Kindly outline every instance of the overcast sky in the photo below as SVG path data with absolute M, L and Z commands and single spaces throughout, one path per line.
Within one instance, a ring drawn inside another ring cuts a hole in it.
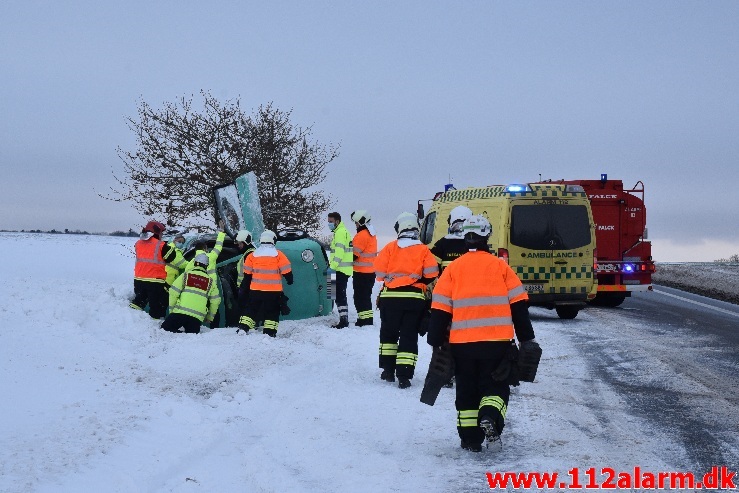
M 369 209 L 381 234 L 389 234 L 397 213 L 414 210 L 418 198 L 429 198 L 450 179 L 458 187 L 531 181 L 542 178 L 598 178 L 603 171 L 629 185 L 645 182 L 649 229 L 656 260 L 713 260 L 739 251 L 739 1 L 591 2 L 347 1 L 109 2 L 4 0 L 0 6 L 0 229 L 63 228 L 105 231 L 140 226 L 145 219 L 125 205 L 104 201 L 96 195 L 114 185 L 111 170 L 121 171 L 115 146 L 132 149 L 135 141 L 123 118 L 135 115 L 139 97 L 154 106 L 206 89 L 222 100 L 239 97 L 247 111 L 272 100 L 280 109 L 292 109 L 295 124 L 312 125 L 318 142 L 341 144 L 341 156 L 331 165 L 326 185 L 343 215 L 360 208 Z

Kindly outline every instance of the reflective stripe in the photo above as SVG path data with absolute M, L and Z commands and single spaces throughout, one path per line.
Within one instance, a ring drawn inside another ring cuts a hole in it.
M 239 320 L 239 324 L 247 325 L 246 326 L 251 329 L 254 329 L 255 325 L 255 321 L 251 318 L 247 316 L 241 316 Z
M 368 310 L 364 311 L 358 312 L 358 319 L 366 319 L 373 318 L 373 310 Z
M 205 297 L 207 298 L 208 296 L 206 292 L 202 290 L 193 288 L 186 288 L 180 292 L 183 294 L 187 293 Z M 176 291 L 178 291 L 173 287 L 172 289 Z
M 345 245 L 341 243 L 336 243 L 334 244 L 335 248 L 340 248 L 345 249 L 347 248 L 346 245 Z
M 249 271 L 255 273 L 260 274 L 272 274 L 276 275 L 280 273 L 279 269 L 258 269 L 254 268 L 256 269 L 252 269 Z
M 186 265 L 187 261 L 183 258 L 181 258 L 180 261 L 176 262 L 173 262 L 171 265 L 179 270 L 185 265 Z
M 458 299 L 454 300 L 453 305 L 454 308 L 459 308 L 494 305 L 508 305 L 509 302 L 508 297 L 502 296 L 487 296 L 483 297 L 478 297 Z
M 282 266 L 279 267 L 279 273 L 282 274 L 288 273 L 291 272 L 291 265 L 289 264 Z
M 480 409 L 486 406 L 490 406 L 498 410 L 503 418 L 506 418 L 507 407 L 504 401 L 501 397 L 497 396 L 486 396 L 481 399 L 480 405 Z
M 166 263 L 164 261 L 160 261 L 156 259 L 138 258 L 137 257 L 137 261 L 143 263 L 149 263 L 161 265 Z
M 523 286 L 518 286 L 518 287 L 511 289 L 508 293 L 508 297 L 509 299 L 513 299 L 515 297 L 525 293 L 526 292 Z
M 204 317 L 206 314 L 205 312 L 202 312 L 192 309 L 178 305 L 174 307 L 173 311 L 176 312 L 184 312 L 191 313 L 200 317 Z
M 377 272 L 375 273 L 377 278 L 382 278 L 386 277 L 386 273 L 384 272 Z
M 135 280 L 145 281 L 147 282 L 166 283 L 166 279 L 152 278 L 138 277 L 134 277 Z
M 476 409 L 474 410 L 461 410 L 457 412 L 457 427 L 478 427 L 478 410 Z
M 182 292 L 182 289 L 174 285 L 170 287 L 170 290 L 178 293 Z
M 426 299 L 424 293 L 419 292 L 401 291 L 397 291 L 383 290 L 380 294 L 380 298 L 411 298 Z
M 398 344 L 381 343 L 379 349 L 379 354 L 382 356 L 396 356 L 397 352 Z
M 252 279 L 252 283 L 253 285 L 258 284 L 282 284 L 282 280 L 278 279 L 273 280 L 269 279 Z
M 424 270 L 422 271 L 424 276 L 428 274 L 438 273 L 439 271 L 438 266 L 435 265 L 433 266 L 422 269 Z
M 354 267 L 372 267 L 375 265 L 371 262 L 362 262 L 357 261 L 353 262 L 353 264 Z
M 402 365 L 415 366 L 418 357 L 416 353 L 402 352 L 398 352 L 396 358 L 396 365 Z
M 451 325 L 452 330 L 475 328 L 485 327 L 486 326 L 507 326 L 512 325 L 512 321 L 511 317 L 492 317 L 490 318 L 480 318 L 458 321 L 453 321 Z
M 355 264 L 352 262 L 347 262 L 342 260 L 338 265 L 340 267 L 351 267 Z
M 354 254 L 358 256 L 359 257 L 369 258 L 373 258 L 377 256 L 377 252 L 373 253 L 366 253 L 363 251 L 355 247 L 354 250 Z
M 134 309 L 143 311 L 143 308 L 133 303 L 131 303 L 130 302 L 129 307 Z
M 450 298 L 446 296 L 434 292 L 432 295 L 432 303 L 438 303 L 451 307 L 453 306 L 453 300 Z

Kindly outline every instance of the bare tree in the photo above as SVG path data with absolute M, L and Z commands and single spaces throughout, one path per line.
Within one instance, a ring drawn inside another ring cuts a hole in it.
M 173 102 L 166 102 L 160 110 L 141 100 L 138 105 L 138 118 L 127 117 L 127 125 L 136 135 L 136 149 L 131 151 L 118 148 L 117 153 L 124 164 L 125 176 L 121 178 L 113 174 L 119 186 L 111 189 L 113 195 L 104 197 L 116 201 L 129 201 L 145 217 L 164 217 L 165 224 L 202 228 L 212 223 L 212 187 L 231 181 L 241 174 L 252 171 L 257 175 L 261 202 L 266 227 L 276 229 L 281 226 L 301 227 L 312 232 L 321 227 L 320 215 L 332 205 L 332 198 L 317 188 L 326 178 L 326 166 L 338 156 L 338 145 L 323 146 L 311 141 L 312 127 L 301 128 L 290 122 L 291 112 L 278 111 L 271 103 L 259 107 L 253 116 L 242 112 L 239 99 L 220 102 L 206 91 L 201 91 L 203 106 L 200 111 L 193 108 L 193 99 L 183 97 Z

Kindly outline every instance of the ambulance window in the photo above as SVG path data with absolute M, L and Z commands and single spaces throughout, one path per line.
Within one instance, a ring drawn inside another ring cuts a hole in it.
M 431 243 L 433 237 L 433 233 L 435 225 L 435 221 L 437 213 L 436 212 L 432 212 L 427 215 L 422 228 L 421 235 L 421 241 L 425 244 Z
M 511 243 L 520 247 L 537 250 L 547 250 L 551 249 L 568 250 L 580 248 L 591 243 L 591 231 L 586 206 L 582 205 L 549 205 L 521 206 L 513 206 L 511 220 Z

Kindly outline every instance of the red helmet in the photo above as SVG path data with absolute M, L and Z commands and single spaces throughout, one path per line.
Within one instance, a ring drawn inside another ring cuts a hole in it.
M 157 221 L 149 221 L 144 228 L 144 232 L 150 232 L 156 235 L 161 234 L 166 229 L 164 225 Z

